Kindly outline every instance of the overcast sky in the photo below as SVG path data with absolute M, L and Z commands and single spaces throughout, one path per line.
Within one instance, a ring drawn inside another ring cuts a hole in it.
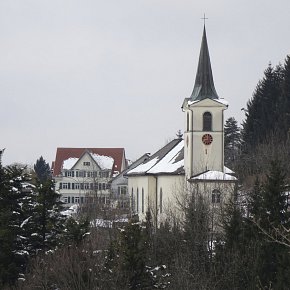
M 127 158 L 134 160 L 147 151 L 152 153 L 174 137 L 179 129 L 183 130 L 183 114 L 180 108 L 185 97 L 189 97 L 193 89 L 203 29 L 203 12 L 209 18 L 206 22 L 207 35 L 215 86 L 219 96 L 228 100 L 230 105 L 225 117 L 233 116 L 240 122 L 244 116 L 241 110 L 246 104 L 269 62 L 273 64 L 283 63 L 286 55 L 290 53 L 290 0 L 246 0 L 197 1 L 191 0 L 0 0 L 0 148 L 6 148 L 2 163 L 22 162 L 32 164 L 42 155 L 49 163 L 54 160 L 57 147 L 125 147 Z

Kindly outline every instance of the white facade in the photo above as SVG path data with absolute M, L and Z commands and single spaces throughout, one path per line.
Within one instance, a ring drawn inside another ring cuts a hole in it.
M 201 194 L 208 203 L 213 212 L 217 213 L 234 194 L 237 179 L 233 176 L 231 171 L 224 167 L 224 111 L 228 106 L 226 101 L 218 97 L 214 85 L 208 49 L 205 28 L 204 30 L 195 84 L 191 97 L 184 100 L 182 109 L 185 114 L 184 140 L 178 139 L 172 141 L 162 148 L 143 163 L 127 173 L 128 177 L 128 189 L 131 196 L 131 207 L 133 212 L 139 215 L 140 220 L 145 220 L 146 211 L 150 211 L 157 226 L 163 221 L 170 219 L 172 214 L 176 218 L 182 217 L 183 204 L 195 193 Z
M 204 100 L 193 102 L 188 102 L 183 108 L 185 113 L 184 152 L 185 165 L 184 163 L 186 177 L 189 178 L 194 175 L 207 170 L 215 170 L 223 172 L 224 168 L 224 110 L 228 108 L 226 105 L 218 100 L 204 99 Z M 211 124 L 210 128 L 204 128 L 204 113 L 211 115 Z M 212 138 L 212 142 L 209 144 L 205 144 L 202 139 L 205 134 L 209 134 Z
M 158 176 L 150 175 L 147 176 L 141 176 L 129 177 L 128 187 L 131 198 L 131 203 L 132 211 L 139 216 L 139 220 L 145 220 L 146 212 L 149 211 L 151 212 L 154 224 L 160 224 L 160 222 L 164 222 L 171 214 L 175 215 L 179 214 L 178 199 L 180 195 L 180 190 L 184 185 L 184 175 L 160 175 Z
M 104 204 L 109 204 L 110 190 L 110 184 L 112 177 L 112 168 L 114 161 L 113 159 L 106 156 L 98 157 L 87 152 L 79 158 L 69 158 L 63 162 L 63 167 L 60 174 L 54 178 L 56 183 L 56 189 L 61 193 L 61 199 L 68 207 L 75 204 L 84 204 L 96 202 Z M 96 163 L 99 158 L 100 164 Z

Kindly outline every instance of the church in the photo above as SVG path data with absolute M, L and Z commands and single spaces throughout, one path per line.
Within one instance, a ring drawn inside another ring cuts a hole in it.
M 138 166 L 127 172 L 128 180 L 128 189 L 131 199 L 132 212 L 138 215 L 140 220 L 145 220 L 146 212 L 150 211 L 156 226 L 168 219 L 172 215 L 177 216 L 182 215 L 182 204 L 189 195 L 197 192 L 203 196 L 211 208 L 221 209 L 223 205 L 233 197 L 237 181 L 233 171 L 224 166 L 224 111 L 229 107 L 226 100 L 218 96 L 214 83 L 207 41 L 206 30 L 204 25 L 198 65 L 194 87 L 191 96 L 183 100 L 182 109 L 185 117 L 184 128 L 184 135 L 170 142 L 151 156 Z

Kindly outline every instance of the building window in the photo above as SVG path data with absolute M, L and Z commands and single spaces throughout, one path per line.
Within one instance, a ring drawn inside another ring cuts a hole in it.
M 62 183 L 62 189 L 68 189 L 68 183 Z
M 86 172 L 84 171 L 76 171 L 76 177 L 86 177 Z
M 80 189 L 80 184 L 79 183 L 75 183 L 74 185 L 74 189 Z
M 118 195 L 126 195 L 127 193 L 127 187 L 125 186 L 119 186 L 118 189 Z
M 163 203 L 162 205 L 163 201 L 163 195 L 162 188 L 160 188 L 159 199 L 159 200 L 160 213 L 162 213 L 163 209 Z
M 89 189 L 89 183 L 84 183 L 84 189 Z
M 221 201 L 221 194 L 219 190 L 215 189 L 212 191 L 212 203 L 217 204 L 215 203 L 220 203 Z
M 189 130 L 189 113 L 187 113 L 187 126 L 186 127 L 188 132 Z
M 144 213 L 144 190 L 142 187 L 142 213 Z
M 65 171 L 65 177 L 74 177 L 74 171 Z
M 131 203 L 132 211 L 133 213 L 135 209 L 134 204 L 134 193 L 133 188 L 132 186 L 131 195 Z
M 203 115 L 203 131 L 212 131 L 212 114 L 209 112 L 205 112 Z
M 83 162 L 83 166 L 90 166 L 90 162 Z
M 74 200 L 75 203 L 79 203 L 79 197 L 75 197 Z
M 74 197 L 71 197 L 71 202 L 74 203 L 75 202 Z
M 70 196 L 67 197 L 67 202 L 70 203 Z
M 136 207 L 138 213 L 139 211 L 139 191 L 137 187 L 137 196 L 136 200 L 137 198 L 136 203 Z
M 64 203 L 68 203 L 68 197 L 63 197 L 63 201 Z

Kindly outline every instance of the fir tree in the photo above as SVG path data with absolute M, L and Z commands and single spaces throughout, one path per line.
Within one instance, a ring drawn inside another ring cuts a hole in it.
M 29 253 L 29 248 L 27 247 L 28 235 L 26 231 L 26 222 L 30 219 L 31 208 L 33 207 L 32 196 L 32 190 L 27 182 L 30 178 L 26 173 L 24 168 L 19 168 L 16 166 L 11 166 L 4 169 L 0 166 L 0 250 L 0 285 L 10 284 L 11 286 L 15 282 L 21 272 L 25 270 Z
M 61 244 L 62 235 L 65 228 L 65 216 L 61 212 L 63 209 L 62 203 L 60 200 L 60 195 L 55 191 L 54 184 L 53 180 L 48 180 L 43 183 L 38 183 L 36 190 L 37 194 L 35 197 L 35 205 L 33 218 L 29 221 L 32 226 L 31 231 L 31 247 L 36 254 L 39 250 L 45 251 L 53 249 Z
M 232 117 L 231 117 L 226 120 L 224 131 L 224 137 L 225 157 L 225 164 L 228 166 L 234 166 L 234 164 L 240 153 L 241 141 L 241 137 L 240 128 L 239 128 L 236 120 Z
M 42 182 L 43 182 L 50 178 L 51 174 L 51 172 L 49 164 L 47 163 L 46 162 L 42 156 L 36 161 L 36 162 L 34 166 L 34 170 L 39 181 Z
M 281 66 L 277 66 L 274 70 L 270 63 L 264 73 L 264 77 L 258 84 L 252 98 L 247 104 L 246 119 L 243 125 L 243 139 L 245 146 L 244 151 L 252 150 L 259 144 L 265 141 L 267 137 L 273 134 L 278 125 L 277 124 L 278 116 L 281 112 L 277 111 L 281 93 L 281 85 L 283 80 L 282 75 L 282 70 Z

